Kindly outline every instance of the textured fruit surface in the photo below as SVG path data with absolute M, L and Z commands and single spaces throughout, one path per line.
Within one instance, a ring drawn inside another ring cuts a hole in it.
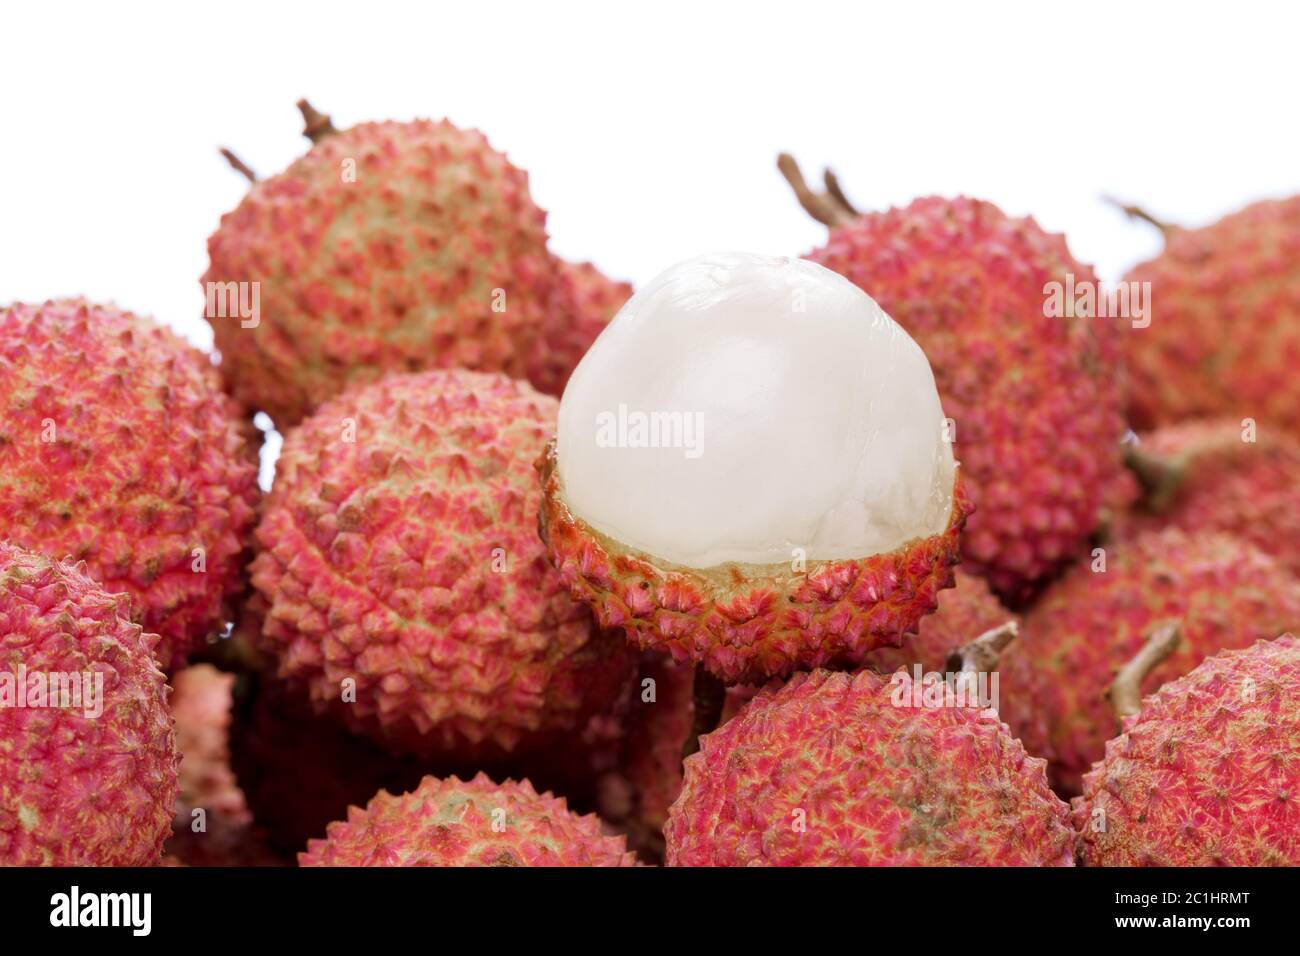
M 181 756 L 179 772 L 180 789 L 171 836 L 164 851 L 183 864 L 194 866 L 245 866 L 284 865 L 287 861 L 272 851 L 261 828 L 256 825 L 231 767 L 229 742 L 232 705 L 232 690 L 237 678 L 206 663 L 185 668 L 172 677 L 171 707 L 175 722 L 177 748 Z
M 127 615 L 127 598 L 109 594 L 80 567 L 0 543 L 0 716 L 0 861 L 7 865 L 140 866 L 158 863 L 170 828 L 177 789 L 176 750 L 165 680 L 152 653 L 158 636 L 144 633 Z M 93 675 L 102 675 L 102 695 L 92 702 Z M 65 697 L 63 691 L 79 690 L 82 695 Z M 37 685 L 49 690 L 36 697 Z
M 901 647 L 879 649 L 868 654 L 864 663 L 884 673 L 890 673 L 901 667 L 909 668 L 919 663 L 926 672 L 945 672 L 949 655 L 985 632 L 1009 621 L 1018 620 L 1017 616 L 1003 607 L 984 580 L 958 567 L 955 571 L 955 583 L 953 588 L 940 592 L 936 611 L 920 620 L 917 633 L 909 636 Z
M 1084 777 L 1084 793 L 1073 801 L 1083 863 L 1105 866 L 1300 866 L 1300 711 L 1300 640 L 1290 634 L 1209 658 L 1185 676 L 1165 684 L 1144 702 L 1139 714 L 1126 718 L 1122 735 L 1107 743 L 1105 758 Z
M 1253 417 L 1266 429 L 1286 429 L 1300 437 L 1295 411 L 1300 404 L 1300 382 L 1294 372 L 1300 361 L 1300 196 L 1284 200 L 1259 202 L 1202 229 L 1168 229 L 1166 249 L 1158 258 L 1138 266 L 1124 278 L 1130 282 L 1151 282 L 1152 318 L 1150 326 L 1126 333 L 1125 360 L 1130 381 L 1130 417 L 1136 427 L 1147 429 L 1195 417 Z
M 893 552 L 850 561 L 810 562 L 807 574 L 793 574 L 788 566 L 722 565 L 709 570 L 662 566 L 596 531 L 571 513 L 561 497 L 553 445 L 540 463 L 543 488 L 541 534 L 560 577 L 575 597 L 592 606 L 602 626 L 624 628 L 629 638 L 645 649 L 667 651 L 675 660 L 700 662 L 725 682 L 757 682 L 802 668 L 861 663 L 869 652 L 881 646 L 898 645 L 937 604 L 939 591 L 952 585 L 961 532 L 970 506 L 959 475 L 954 487 L 951 519 L 946 532 L 913 542 Z
M 701 751 L 687 759 L 684 783 L 665 830 L 668 865 L 1070 865 L 1073 861 L 1068 808 L 1048 789 L 1043 761 L 1029 756 L 992 711 L 953 707 L 898 707 L 890 679 L 865 669 L 853 674 L 818 671 L 797 674 L 781 688 L 765 687 L 738 715 L 701 741 Z M 901 672 L 894 677 L 909 696 L 912 680 Z
M 242 566 L 257 502 L 256 454 L 234 403 L 221 390 L 219 377 L 203 355 L 152 321 L 112 307 L 69 300 L 0 308 L 0 533 L 10 542 L 60 558 L 84 561 L 90 574 L 112 592 L 130 594 L 133 614 L 146 631 L 161 635 L 156 651 L 165 670 L 180 666 L 195 646 L 226 622 L 229 601 L 243 590 Z
M 598 818 L 570 813 L 564 800 L 547 793 L 538 794 L 527 780 L 497 785 L 482 773 L 470 781 L 426 777 L 415 791 L 397 797 L 382 791 L 363 810 L 351 808 L 346 822 L 331 823 L 324 840 L 312 840 L 298 859 L 302 866 L 632 866 L 635 862 L 622 837 L 603 834 Z
M 556 271 L 553 303 L 544 320 L 543 332 L 538 341 L 528 368 L 528 380 L 543 393 L 560 396 L 574 368 L 613 316 L 632 294 L 631 284 L 609 279 L 591 263 L 576 263 L 555 259 L 553 264 Z
M 1146 457 L 1181 470 L 1182 477 L 1165 507 L 1155 513 L 1130 512 L 1122 521 L 1123 534 L 1131 535 L 1153 528 L 1173 526 L 1192 534 L 1204 532 L 1226 532 L 1257 546 L 1300 576 L 1300 440 L 1278 431 L 1266 432 L 1254 442 L 1243 442 L 1241 422 L 1223 419 L 1205 422 L 1186 422 L 1164 427 L 1143 437 L 1139 448 Z
M 545 215 L 528 196 L 527 175 L 490 147 L 482 134 L 443 122 L 365 123 L 326 137 L 281 174 L 256 183 L 208 241 L 210 264 L 203 283 L 259 282 L 259 323 L 246 329 L 238 317 L 209 316 L 222 357 L 221 370 L 236 396 L 251 408 L 266 411 L 283 431 L 350 383 L 373 381 L 387 372 L 458 366 L 524 375 L 552 294 L 553 268 L 546 251 Z
M 260 649 L 278 663 L 279 677 L 305 687 L 318 708 L 330 708 L 351 726 L 398 751 L 495 755 L 574 732 L 622 690 L 634 664 L 621 634 L 597 630 L 588 611 L 571 600 L 547 560 L 537 535 L 539 493 L 533 464 L 554 427 L 556 401 L 502 375 L 437 370 L 388 378 L 329 402 L 287 437 L 257 535 L 261 550 L 251 569 L 259 593 Z M 355 702 L 341 699 L 348 679 L 355 681 Z
M 1098 319 L 1046 318 L 1044 287 L 1073 273 L 1076 285 L 1096 281 L 1091 269 L 1072 259 L 1063 237 L 1045 232 L 1031 219 L 1011 219 L 989 203 L 968 199 L 922 198 L 904 208 L 869 214 L 831 231 L 828 243 L 808 256 L 857 283 L 918 341 L 931 362 L 945 412 L 956 424 L 954 449 L 976 508 L 963 542 L 964 561 L 1009 600 L 1019 601 L 1031 587 L 1077 555 L 1096 526 L 1111 485 L 1121 474 L 1119 441 L 1125 431 L 1117 379 L 1116 344 Z
M 1116 734 L 1119 726 L 1105 695 L 1120 668 L 1138 653 L 1155 627 L 1178 622 L 1182 638 L 1176 650 L 1142 682 L 1144 694 L 1189 671 L 1204 658 L 1224 649 L 1239 648 L 1300 626 L 1300 583 L 1279 564 L 1245 543 L 1224 535 L 1188 535 L 1168 529 L 1110 548 L 1104 573 L 1092 571 L 1090 562 L 1078 564 L 1048 590 L 1025 617 L 1019 638 L 1001 655 L 1001 714 L 1029 751 L 1048 758 L 1055 783 L 1066 793 L 1079 793 L 1079 778 L 1103 753 L 1105 742 Z

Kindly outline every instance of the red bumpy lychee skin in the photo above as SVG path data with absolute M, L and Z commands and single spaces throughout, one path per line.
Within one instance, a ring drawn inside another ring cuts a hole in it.
M 1295 410 L 1300 404 L 1300 380 L 1294 372 L 1300 363 L 1300 200 L 1299 196 L 1283 200 L 1259 202 L 1202 229 L 1167 228 L 1166 250 L 1154 260 L 1135 267 L 1124 280 L 1150 283 L 1151 324 L 1127 333 L 1124 356 L 1130 382 L 1130 416 L 1135 426 L 1144 430 L 1195 417 L 1255 418 L 1265 429 L 1285 429 L 1300 438 Z
M 156 651 L 165 670 L 181 666 L 191 651 L 226 623 L 230 602 L 245 589 L 242 568 L 255 516 L 258 493 L 252 432 L 235 404 L 221 391 L 220 379 L 206 357 L 151 320 L 115 308 L 70 300 L 0 308 L 0 532 L 8 541 L 52 556 L 85 562 L 89 573 L 111 592 L 130 594 L 133 614 L 146 631 L 161 635 Z
M 1141 685 L 1145 694 L 1189 671 L 1204 658 L 1224 649 L 1240 648 L 1300 625 L 1300 582 L 1272 559 L 1234 538 L 1213 534 L 1190 536 L 1171 529 L 1110 547 L 1104 572 L 1093 571 L 1090 561 L 1079 564 L 1048 589 L 1026 617 L 1019 637 L 1000 659 L 1002 715 L 1030 752 L 1048 757 L 1054 781 L 1064 793 L 1078 794 L 1081 775 L 1103 755 L 1104 745 L 1119 729 L 1105 694 L 1122 666 L 1140 650 L 1155 627 L 1178 623 L 1182 637 L 1178 647 Z
M 1045 232 L 1031 219 L 1011 219 L 987 201 L 922 197 L 904 208 L 863 215 L 831 230 L 827 244 L 807 256 L 858 284 L 921 345 L 931 363 L 945 413 L 955 422 L 954 450 L 975 507 L 963 543 L 963 560 L 1008 600 L 1020 602 L 1032 588 L 1078 554 L 1098 524 L 1112 485 L 1121 475 L 1119 439 L 1125 434 L 1113 333 L 1096 319 L 1045 316 L 1045 286 L 1073 274 L 1077 286 L 1096 281 L 1091 269 L 1073 259 L 1062 236 Z
M 1106 744 L 1105 758 L 1083 777 L 1083 796 L 1073 801 L 1081 861 L 1091 866 L 1300 866 L 1300 710 L 1300 640 L 1290 634 L 1209 658 L 1185 676 L 1165 684 L 1143 702 L 1139 713 L 1124 720 L 1124 733 Z
M 949 524 L 942 533 L 913 541 L 894 551 L 854 560 L 810 562 L 806 573 L 794 573 L 789 566 L 727 564 L 705 570 L 664 566 L 604 535 L 573 514 L 564 501 L 552 442 L 538 463 L 543 491 L 540 532 L 552 560 L 572 595 L 592 607 L 603 627 L 620 628 L 642 649 L 668 652 L 674 660 L 699 662 L 726 683 L 756 683 L 803 668 L 856 665 L 877 647 L 898 645 L 936 605 L 939 591 L 952 586 L 961 532 L 971 507 L 958 469 Z
M 1048 788 L 1043 761 L 1029 756 L 992 711 L 957 707 L 899 706 L 894 700 L 896 682 L 909 699 L 913 682 L 904 672 L 886 678 L 868 669 L 852 674 L 819 671 L 798 674 L 782 687 L 767 686 L 734 718 L 701 740 L 701 751 L 687 759 L 681 795 L 671 809 L 665 833 L 668 865 L 1070 865 L 1073 861 L 1068 809 Z
M 553 304 L 546 317 L 542 337 L 538 340 L 528 371 L 528 380 L 541 391 L 556 396 L 561 395 L 573 370 L 614 315 L 634 292 L 630 284 L 609 279 L 590 263 L 575 263 L 553 259 L 556 272 Z
M 1255 441 L 1244 441 L 1241 421 L 1221 420 L 1178 423 L 1145 435 L 1133 453 L 1140 468 L 1151 470 L 1148 480 L 1156 485 L 1155 493 L 1168 499 L 1154 503 L 1151 512 L 1131 511 L 1118 524 L 1121 535 L 1130 536 L 1152 528 L 1177 527 L 1188 533 L 1223 532 L 1241 538 L 1278 560 L 1300 578 L 1300 440 L 1276 429 L 1255 435 Z
M 636 864 L 622 837 L 604 834 L 599 819 L 570 812 L 564 800 L 547 793 L 538 794 L 527 780 L 497 785 L 482 773 L 470 781 L 427 777 L 415 791 L 397 797 L 382 791 L 363 810 L 351 808 L 346 822 L 331 823 L 325 839 L 310 841 L 306 852 L 299 855 L 300 866 L 630 866 Z
M 165 680 L 152 653 L 158 636 L 144 633 L 128 616 L 128 598 L 107 592 L 79 566 L 61 562 L 0 542 L 0 673 L 4 678 L 4 706 L 0 708 L 0 861 L 6 865 L 139 866 L 158 864 L 170 829 L 177 788 L 176 751 Z M 43 700 L 33 696 L 37 674 L 50 692 Z M 102 676 L 102 696 L 93 700 L 94 674 Z M 80 685 L 80 698 L 63 696 Z
M 620 693 L 634 664 L 620 634 L 598 630 L 586 609 L 571 601 L 537 537 L 539 496 L 533 464 L 554 428 L 557 401 L 500 375 L 448 370 L 387 378 L 328 403 L 286 438 L 275 483 L 256 534 L 261 550 L 251 571 L 261 598 L 254 610 L 263 617 L 259 649 L 278 663 L 278 676 L 306 688 L 317 707 L 334 709 L 351 727 L 398 751 L 483 756 L 505 753 L 571 734 Z
M 210 316 L 224 376 L 237 397 L 252 408 L 266 411 L 283 431 L 349 384 L 373 381 L 388 372 L 459 366 L 525 377 L 551 300 L 554 267 L 546 251 L 545 215 L 529 197 L 527 177 L 477 131 L 459 129 L 448 122 L 366 123 L 327 135 L 283 173 L 257 183 L 208 241 L 210 264 L 202 283 L 258 282 L 260 322 L 246 329 L 238 316 Z

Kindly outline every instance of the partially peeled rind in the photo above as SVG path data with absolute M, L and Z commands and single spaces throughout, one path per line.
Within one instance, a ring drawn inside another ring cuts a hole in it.
M 641 648 L 665 650 L 675 659 L 697 661 L 726 682 L 757 681 L 813 667 L 859 665 L 874 648 L 898 645 L 937 604 L 938 591 L 952 586 L 960 533 L 971 507 L 943 432 L 943 414 L 924 354 L 866 296 L 850 284 L 811 263 L 730 255 L 707 257 L 676 266 L 629 302 L 579 365 L 562 400 L 557 439 L 538 462 L 544 493 L 539 525 L 550 556 L 573 595 L 591 605 L 603 626 L 622 627 Z M 621 389 L 626 404 L 646 410 L 698 410 L 724 426 L 696 459 L 685 458 L 683 448 L 598 448 L 604 459 L 575 443 L 600 409 L 616 412 Z M 689 469 L 715 451 L 718 461 L 700 476 Z M 765 372 L 756 378 L 743 369 L 745 356 Z M 791 310 L 775 303 L 782 295 L 805 310 Z

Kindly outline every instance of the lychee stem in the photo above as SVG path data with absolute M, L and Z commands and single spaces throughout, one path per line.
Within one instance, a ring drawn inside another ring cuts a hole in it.
M 1103 200 L 1119 209 L 1130 218 L 1144 221 L 1156 227 L 1167 237 L 1176 227 L 1157 218 L 1139 206 L 1125 203 L 1111 195 L 1103 195 Z
M 985 632 L 950 654 L 946 666 L 949 671 L 974 674 L 996 670 L 1001 652 L 1014 640 L 1018 637 L 1018 623 L 1014 620 L 1010 620 Z
M 251 183 L 256 183 L 258 180 L 256 173 L 232 151 L 222 146 L 219 150 L 220 154 L 225 158 L 231 167 L 242 175 Z
M 859 211 L 847 197 L 842 188 L 835 173 L 827 167 L 822 174 L 827 196 L 832 199 L 844 210 L 856 218 L 861 215 Z
M 314 144 L 331 135 L 337 134 L 338 130 L 333 126 L 330 116 L 320 113 L 304 98 L 297 101 L 297 107 L 300 111 L 304 120 L 304 127 L 303 134 Z
M 682 756 L 683 760 L 700 750 L 700 738 L 711 732 L 718 726 L 725 701 L 726 687 L 721 681 L 705 669 L 703 665 L 697 665 L 693 685 L 694 710 L 692 730 L 682 747 Z
M 805 180 L 794 158 L 789 153 L 781 153 L 778 158 L 778 168 L 791 187 L 801 205 L 812 218 L 831 228 L 847 224 L 855 219 L 855 215 L 830 196 L 812 190 Z
M 1173 652 L 1180 640 L 1180 626 L 1176 623 L 1170 623 L 1153 630 L 1142 649 L 1120 669 L 1109 691 L 1111 706 L 1119 719 L 1139 713 L 1141 705 L 1141 686 L 1146 677 Z
M 1158 514 L 1166 510 L 1172 502 L 1187 475 L 1187 460 L 1183 458 L 1161 458 L 1133 445 L 1125 449 L 1125 464 L 1133 472 L 1144 492 L 1144 506 L 1148 511 Z

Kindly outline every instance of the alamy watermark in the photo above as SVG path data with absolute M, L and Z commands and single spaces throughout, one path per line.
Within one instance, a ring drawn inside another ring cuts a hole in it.
M 648 411 L 632 410 L 624 403 L 619 403 L 616 412 L 604 411 L 596 414 L 596 446 L 602 448 L 656 448 L 683 449 L 686 459 L 698 459 L 703 453 L 704 416 L 702 412 L 670 411 Z
M 920 664 L 914 664 L 910 675 L 906 670 L 896 671 L 891 678 L 891 704 L 896 707 L 933 709 L 952 708 L 997 709 L 999 700 L 999 675 L 997 671 L 958 671 L 952 672 L 924 671 Z
M 255 329 L 260 323 L 260 282 L 225 282 L 207 281 L 205 288 L 205 317 L 209 320 L 232 318 L 238 318 L 242 328 Z
M 1115 318 L 1130 319 L 1133 328 L 1147 328 L 1151 323 L 1151 282 L 1123 281 L 1103 286 L 1091 279 L 1077 281 L 1074 273 L 1067 273 L 1064 283 L 1054 280 L 1046 283 L 1043 288 L 1044 302 L 1044 316 L 1050 318 Z
M 103 671 L 69 672 L 29 671 L 25 665 L 20 664 L 16 671 L 0 671 L 0 708 L 25 709 L 53 709 L 80 710 L 86 718 L 95 719 L 102 715 L 104 676 Z

